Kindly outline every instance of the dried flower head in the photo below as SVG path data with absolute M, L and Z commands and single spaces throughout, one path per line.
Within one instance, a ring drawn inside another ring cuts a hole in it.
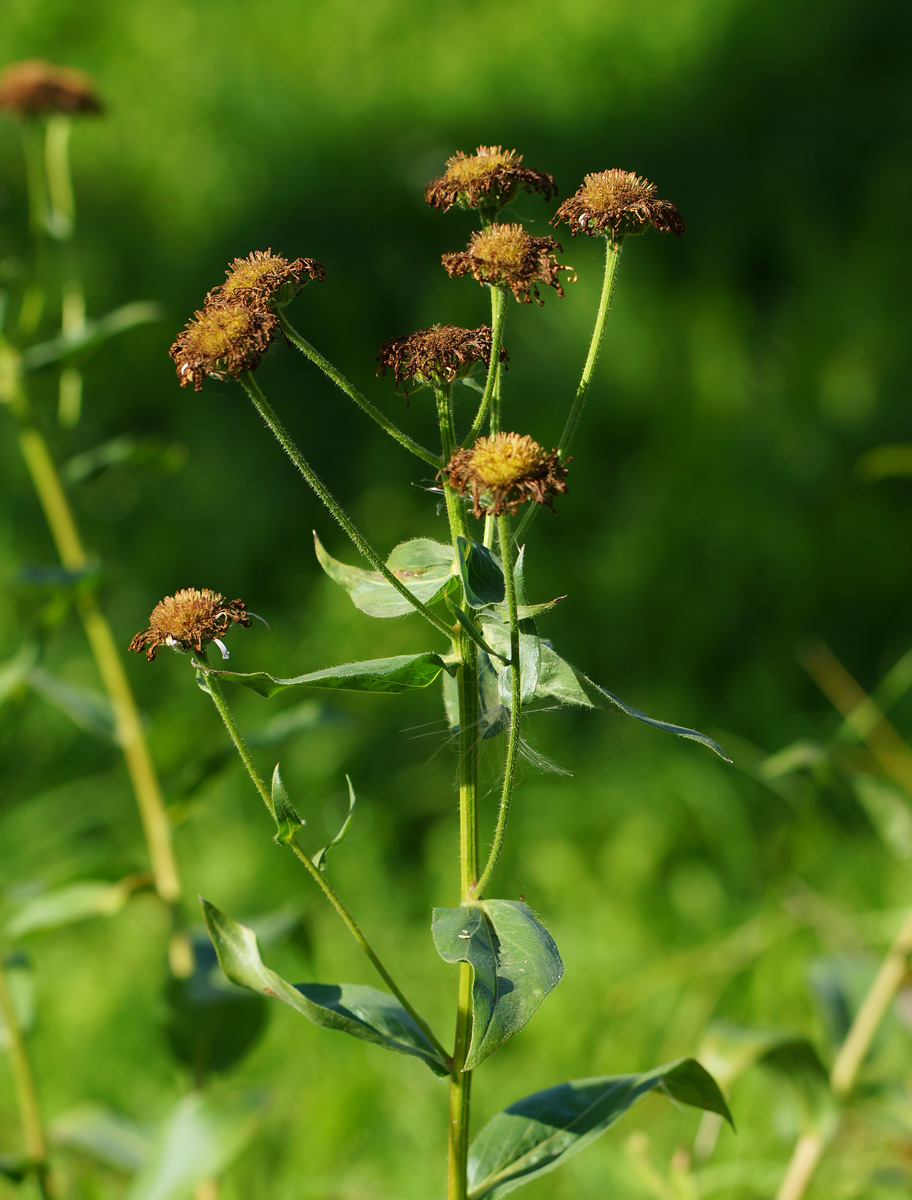
M 205 378 L 208 374 L 221 379 L 226 373 L 236 379 L 242 372 L 255 369 L 279 326 L 278 319 L 270 310 L 254 308 L 236 302 L 208 305 L 195 315 L 170 349 L 169 354 L 175 362 L 181 386 L 191 383 L 199 391 Z
M 282 307 L 298 295 L 309 280 L 321 282 L 326 277 L 323 265 L 312 259 L 299 258 L 291 262 L 269 249 L 265 252 L 255 250 L 245 258 L 236 258 L 226 271 L 227 280 L 207 295 L 207 304 L 220 303 L 240 303 L 253 307 L 269 307 L 274 309 Z
M 403 383 L 407 395 L 408 384 L 438 386 L 465 377 L 476 363 L 490 364 L 492 345 L 492 331 L 487 325 L 471 330 L 458 327 L 434 325 L 431 329 L 419 331 L 404 337 L 390 338 L 382 344 L 376 360 L 381 364 L 378 373 L 385 375 L 388 369 L 392 370 L 397 384 Z M 501 345 L 498 361 L 505 363 L 510 359 L 506 351 Z
M 581 232 L 594 236 L 610 234 L 613 241 L 626 234 L 641 231 L 643 225 L 648 222 L 661 232 L 671 231 L 680 236 L 686 228 L 683 218 L 671 202 L 655 198 L 656 185 L 630 172 L 613 169 L 586 175 L 583 186 L 560 206 L 551 223 L 568 222 L 572 237 Z
M 451 277 L 470 274 L 482 284 L 509 287 L 518 301 L 528 304 L 533 296 L 542 305 L 537 283 L 554 287 L 560 297 L 564 295 L 559 272 L 568 272 L 574 281 L 576 277 L 572 267 L 558 264 L 553 252 L 562 252 L 562 246 L 549 236 L 537 237 L 530 235 L 518 224 L 494 224 L 473 234 L 467 251 L 442 255 L 443 265 Z
M 41 60 L 28 60 L 10 66 L 0 78 L 0 108 L 15 116 L 28 117 L 59 113 L 84 113 L 97 114 L 103 112 L 103 107 L 94 90 L 93 82 L 88 75 L 78 70 L 57 66 Z
M 479 438 L 471 448 L 458 450 L 442 472 L 447 475 L 450 487 L 462 495 L 470 490 L 476 519 L 486 515 L 515 514 L 521 504 L 529 500 L 546 505 L 553 510 L 553 496 L 568 491 L 565 479 L 570 458 L 562 464 L 556 449 L 549 453 L 529 436 L 502 432 L 489 437 Z
M 473 156 L 459 152 L 448 160 L 444 175 L 431 181 L 425 192 L 425 200 L 431 206 L 446 211 L 455 204 L 465 208 L 478 208 L 497 211 L 512 200 L 521 185 L 528 192 L 539 191 L 547 200 L 558 192 L 550 174 L 535 171 L 522 166 L 522 157 L 513 150 L 507 151 L 499 146 L 479 146 Z
M 225 660 L 229 653 L 220 639 L 234 622 L 248 628 L 252 624 L 244 602 L 240 600 L 225 602 L 221 594 L 205 589 L 188 588 L 167 597 L 157 604 L 149 618 L 149 628 L 137 634 L 130 643 L 129 650 L 139 653 L 145 650 L 148 661 L 153 661 L 159 646 L 165 645 L 184 652 L 192 649 L 201 654 L 210 642 L 216 642 Z

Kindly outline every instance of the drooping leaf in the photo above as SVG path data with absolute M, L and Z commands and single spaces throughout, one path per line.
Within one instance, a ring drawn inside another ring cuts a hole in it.
M 713 739 L 695 730 L 654 719 L 625 703 L 612 693 L 591 681 L 580 671 L 564 660 L 547 643 L 542 643 L 542 662 L 535 699 L 553 699 L 562 704 L 608 710 L 615 708 L 636 719 L 654 727 L 703 744 L 727 762 L 731 761 Z
M 434 909 L 432 929 L 435 946 L 441 957 L 448 963 L 468 962 L 473 968 L 473 1028 L 466 1069 L 474 1069 L 527 1024 L 550 991 L 556 986 L 563 974 L 563 965 L 553 939 L 525 903 L 500 900 L 488 900 L 461 905 L 458 909 Z
M 66 483 L 73 485 L 91 480 L 113 467 L 150 467 L 163 473 L 171 473 L 180 469 L 186 461 L 188 454 L 187 447 L 179 443 L 169 443 L 160 438 L 148 436 L 138 437 L 128 434 L 122 434 L 70 458 L 62 467 L 61 473 Z
M 133 889 L 121 882 L 91 881 L 80 881 L 27 898 L 16 906 L 4 929 L 5 937 L 12 941 L 34 932 L 57 928 L 98 916 L 111 916 L 121 912 L 128 900 Z
M 276 678 L 264 672 L 240 673 L 219 670 L 213 672 L 220 680 L 236 683 L 247 687 L 267 698 L 289 689 L 299 687 L 337 690 L 397 693 L 421 689 L 433 682 L 443 670 L 454 674 L 457 668 L 456 663 L 434 652 L 425 652 L 421 654 L 396 656 L 341 665 L 290 678 Z
M 164 315 L 164 308 L 155 302 L 139 301 L 125 305 L 94 321 L 88 321 L 72 334 L 62 334 L 54 338 L 31 347 L 22 354 L 21 360 L 23 371 L 32 371 L 63 362 L 96 347 L 112 337 L 141 325 L 161 320 Z
M 82 1104 L 54 1118 L 49 1127 L 50 1139 L 54 1145 L 71 1148 L 101 1163 L 134 1174 L 143 1167 L 151 1155 L 153 1142 L 147 1130 L 125 1116 L 96 1104 Z
M 272 781 L 271 796 L 277 829 L 274 841 L 285 846 L 292 841 L 298 829 L 305 823 L 289 800 L 285 786 L 280 773 L 279 763 L 275 766 Z
M 347 835 L 352 824 L 356 802 L 355 792 L 350 778 L 346 775 L 349 794 L 349 809 L 342 825 L 333 839 L 313 856 L 313 863 L 319 870 L 324 870 L 326 858 L 329 850 L 343 841 Z
M 423 537 L 399 544 L 389 556 L 386 565 L 420 601 L 428 605 L 439 598 L 456 572 L 453 548 Z M 369 615 L 381 618 L 399 617 L 416 611 L 409 601 L 378 572 L 347 565 L 330 556 L 314 532 L 315 551 L 321 566 L 328 576 L 347 591 L 357 608 Z
M 222 969 L 231 982 L 280 1000 L 319 1026 L 340 1031 L 400 1053 L 417 1057 L 426 1063 L 435 1074 L 448 1075 L 447 1065 L 423 1031 L 393 996 L 377 989 L 359 985 L 290 984 L 264 965 L 254 932 L 229 917 L 202 899 L 204 917 Z
M 100 693 L 62 681 L 37 666 L 29 674 L 30 687 L 47 702 L 65 714 L 76 726 L 107 741 L 113 741 L 115 724 L 113 709 L 107 697 Z
M 710 1075 L 693 1059 L 683 1059 L 647 1073 L 571 1081 L 525 1097 L 495 1116 L 481 1131 L 472 1144 L 469 1157 L 469 1200 L 495 1200 L 555 1168 L 562 1160 L 588 1146 L 644 1096 L 656 1089 L 679 1103 L 716 1113 L 731 1122 L 731 1115 L 720 1090 Z
M 467 603 L 474 608 L 480 608 L 490 604 L 497 604 L 503 602 L 505 597 L 505 583 L 502 563 L 498 557 L 482 543 L 459 536 L 457 541 L 458 565 Z
M 518 622 L 521 683 L 521 704 L 526 705 L 533 699 L 537 691 L 541 672 L 543 648 L 534 623 L 531 619 L 522 619 Z M 499 618 L 483 614 L 481 620 L 485 636 L 495 650 L 507 659 L 511 659 L 511 642 L 509 624 Z M 501 703 L 510 708 L 512 701 L 512 668 L 495 661 L 491 663 L 498 675 L 498 690 Z

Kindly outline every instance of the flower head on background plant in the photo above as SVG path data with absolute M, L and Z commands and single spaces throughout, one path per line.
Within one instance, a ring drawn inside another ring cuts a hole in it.
M 431 206 L 446 211 L 454 205 L 466 208 L 478 208 L 497 211 L 512 200 L 521 185 L 528 192 L 539 191 L 547 201 L 557 190 L 551 175 L 532 170 L 522 165 L 522 157 L 513 150 L 507 151 L 499 146 L 479 146 L 473 156 L 459 152 L 447 160 L 445 175 L 430 181 L 425 192 L 425 200 Z
M 591 236 L 610 235 L 614 241 L 629 233 L 639 232 L 647 222 L 661 232 L 671 231 L 680 236 L 686 229 L 685 222 L 673 203 L 655 198 L 656 185 L 630 172 L 618 168 L 586 175 L 583 186 L 560 206 L 550 224 L 567 222 L 574 237 L 581 232 Z
M 490 364 L 492 345 L 492 331 L 487 325 L 471 330 L 448 325 L 435 325 L 429 330 L 418 331 L 407 336 L 387 339 L 381 346 L 377 361 L 381 364 L 377 373 L 385 375 L 388 369 L 392 370 L 397 384 L 404 383 L 406 392 L 409 384 L 420 386 L 448 384 L 467 375 L 476 363 Z M 498 360 L 504 364 L 510 360 L 506 350 L 501 346 Z
M 297 296 L 309 280 L 323 281 L 325 274 L 324 266 L 311 258 L 299 258 L 291 262 L 269 249 L 265 252 L 254 251 L 245 258 L 235 258 L 226 272 L 227 280 L 208 294 L 207 303 L 240 303 L 253 307 L 281 308 Z
M 104 109 L 95 91 L 93 82 L 87 74 L 75 69 L 56 66 L 41 60 L 28 60 L 11 65 L 0 77 L 0 109 L 19 117 L 34 117 L 57 113 L 72 114 L 76 113 L 99 114 Z
M 458 450 L 443 470 L 451 487 L 461 495 L 471 492 L 474 515 L 478 518 L 488 515 L 515 514 L 520 506 L 528 500 L 553 508 L 553 496 L 568 491 L 565 479 L 570 458 L 562 464 L 556 449 L 549 453 L 530 437 L 512 432 L 501 432 L 489 437 L 479 438 L 471 448 Z
M 235 623 L 249 628 L 251 621 L 244 602 L 240 600 L 225 602 L 221 594 L 205 589 L 188 588 L 167 597 L 157 604 L 149 619 L 149 628 L 137 634 L 130 643 L 129 650 L 139 653 L 145 650 L 148 661 L 155 659 L 157 647 L 164 645 L 186 652 L 192 649 L 201 654 L 211 641 L 218 645 L 224 660 L 230 656 L 220 638 Z
M 559 264 L 553 252 L 562 253 L 562 246 L 549 236 L 537 237 L 530 235 L 518 224 L 493 224 L 488 228 L 474 233 L 466 251 L 442 255 L 443 265 L 451 277 L 471 274 L 479 283 L 510 288 L 517 301 L 529 304 L 533 296 L 542 305 L 537 283 L 553 287 L 562 298 L 564 294 L 559 272 L 568 272 L 575 281 L 573 268 Z
M 269 309 L 253 308 L 239 302 L 209 304 L 189 322 L 169 351 L 173 360 L 182 386 L 192 383 L 196 390 L 200 390 L 205 376 L 210 375 L 219 378 L 227 374 L 235 378 L 245 371 L 255 369 L 279 326 L 278 318 Z

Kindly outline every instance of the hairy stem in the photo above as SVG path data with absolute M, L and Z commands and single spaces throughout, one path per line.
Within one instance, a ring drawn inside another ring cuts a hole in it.
M 501 373 L 500 352 L 502 347 L 507 303 L 507 289 L 503 287 L 491 287 L 492 320 L 492 341 L 491 354 L 483 397 L 471 429 L 462 444 L 467 447 L 473 443 L 479 435 L 489 410 L 491 410 L 491 433 L 496 432 L 499 420 L 500 383 Z M 496 392 L 496 416 L 491 404 Z

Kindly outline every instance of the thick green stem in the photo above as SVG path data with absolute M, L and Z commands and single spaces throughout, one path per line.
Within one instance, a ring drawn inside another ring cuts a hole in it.
M 387 986 L 427 1037 L 443 1060 L 451 1061 L 449 1055 L 393 979 L 367 940 L 349 911 L 322 872 L 293 839 L 288 845 L 342 920 L 364 954 Z M 194 660 L 194 664 L 202 671 L 210 696 L 253 783 L 274 820 L 276 815 L 271 792 L 259 771 L 239 730 L 217 677 L 217 673 L 210 670 L 203 655 L 201 660 Z
M 379 410 L 318 351 L 299 334 L 280 310 L 278 314 L 281 328 L 288 340 L 316 365 L 348 396 L 383 429 L 406 449 L 434 468 L 439 469 L 442 464 L 438 458 L 417 443 L 402 431 Z
M 502 287 L 491 287 L 492 320 L 492 347 L 485 388 L 480 406 L 472 426 L 462 445 L 470 446 L 479 436 L 489 409 L 491 410 L 491 433 L 496 432 L 499 421 L 501 369 L 500 356 L 503 339 L 507 301 L 507 289 Z M 496 403 L 492 407 L 496 393 Z
M 486 865 L 474 889 L 473 895 L 477 900 L 482 897 L 494 871 L 502 851 L 515 777 L 515 771 L 520 741 L 521 701 L 521 676 L 519 630 L 512 544 L 508 515 L 504 514 L 497 518 L 499 540 L 505 579 L 510 631 L 511 711 L 503 782 L 494 836 Z
M 451 629 L 411 592 L 387 566 L 366 540 L 311 467 L 285 429 L 250 372 L 244 372 L 239 379 L 266 424 L 299 472 L 349 537 L 362 555 L 420 614 L 449 639 L 452 635 Z

